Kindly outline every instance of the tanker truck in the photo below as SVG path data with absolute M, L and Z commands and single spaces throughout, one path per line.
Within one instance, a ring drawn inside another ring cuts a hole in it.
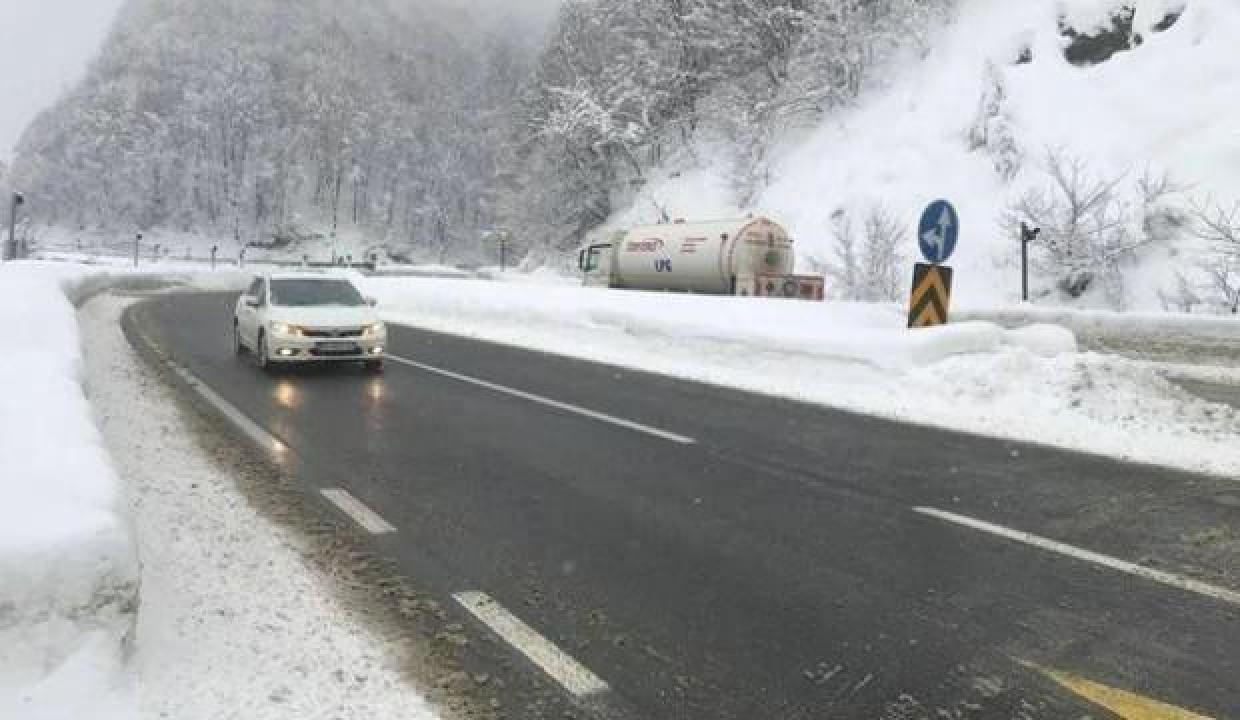
M 624 289 L 730 295 L 786 297 L 814 300 L 823 300 L 824 279 L 820 276 L 793 275 L 795 259 L 792 239 L 782 226 L 766 217 L 749 217 L 744 219 L 689 223 L 681 222 L 639 227 L 614 233 L 608 240 L 591 244 L 581 249 L 578 261 L 585 285 Z

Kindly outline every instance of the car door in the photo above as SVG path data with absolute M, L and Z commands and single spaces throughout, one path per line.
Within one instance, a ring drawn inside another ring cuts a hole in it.
M 260 323 L 259 314 L 259 309 L 251 305 L 250 300 L 259 299 L 260 306 L 265 293 L 264 278 L 255 278 L 238 303 L 237 321 L 239 331 L 243 340 L 247 346 L 252 348 L 256 346 L 257 338 L 257 329 Z

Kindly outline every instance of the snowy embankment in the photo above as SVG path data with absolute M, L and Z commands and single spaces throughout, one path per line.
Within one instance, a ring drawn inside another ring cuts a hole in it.
M 7 348 L 0 356 L 0 377 L 4 400 L 0 407 L 0 456 L 5 464 L 0 480 L 5 502 L 0 503 L 0 718 L 127 717 L 133 693 L 122 670 L 125 647 L 131 641 L 139 603 L 139 567 L 118 478 L 94 424 L 82 381 L 82 362 L 75 311 L 65 292 L 82 278 L 80 269 L 0 266 L 0 323 L 6 328 Z
M 390 321 L 766 393 L 909 421 L 1228 475 L 1240 475 L 1240 417 L 1235 409 L 1206 403 L 1171 384 L 1147 363 L 1078 351 L 1071 331 L 1043 323 L 1008 331 L 991 322 L 965 323 L 932 330 L 907 331 L 903 312 L 896 306 L 809 303 L 433 279 L 368 279 L 361 282 Z

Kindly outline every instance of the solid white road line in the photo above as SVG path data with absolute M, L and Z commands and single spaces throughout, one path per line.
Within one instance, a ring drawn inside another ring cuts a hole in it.
M 259 446 L 278 456 L 285 456 L 288 452 L 288 447 L 280 440 L 252 420 L 195 376 L 192 372 L 172 360 L 165 360 L 166 365 L 185 381 L 188 386 L 207 402 L 215 408 Z
M 1025 532 L 930 507 L 914 507 L 915 512 L 1026 544 L 1038 548 L 1187 591 L 1240 606 L 1240 592 L 1212 585 L 1189 578 L 1143 566 Z
M 584 408 L 458 373 L 393 355 L 387 354 L 386 359 L 435 374 L 540 404 L 667 440 L 680 444 L 695 444 L 696 440 L 692 438 Z
M 324 488 L 319 491 L 324 497 L 347 515 L 356 523 L 369 533 L 376 535 L 395 533 L 397 529 L 359 500 L 342 488 Z
M 496 601 L 482 592 L 461 592 L 453 595 L 454 599 L 501 638 L 517 649 L 572 694 L 581 697 L 607 692 L 610 688 L 604 681 L 508 611 Z

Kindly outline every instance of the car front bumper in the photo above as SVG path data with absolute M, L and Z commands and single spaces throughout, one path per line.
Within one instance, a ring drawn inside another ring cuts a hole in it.
M 386 335 L 327 339 L 290 336 L 274 336 L 269 340 L 268 360 L 277 363 L 305 363 L 380 360 L 384 358 L 386 350 Z

